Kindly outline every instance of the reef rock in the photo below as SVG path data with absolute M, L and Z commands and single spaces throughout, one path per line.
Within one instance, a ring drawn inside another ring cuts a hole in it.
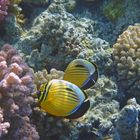
M 64 2 L 53 1 L 49 6 L 48 9 L 43 12 L 38 16 L 37 16 L 33 22 L 33 26 L 32 27 L 28 32 L 24 34 L 16 44 L 16 47 L 22 51 L 25 55 L 26 62 L 33 68 L 36 70 L 40 70 L 47 67 L 49 69 L 55 66 L 55 68 L 60 69 L 64 69 L 64 68 L 69 62 L 77 57 L 80 52 L 84 52 L 86 51 L 88 52 L 88 56 L 92 56 L 94 51 L 93 52 L 94 40 L 96 36 L 96 32 L 94 31 L 94 27 L 95 21 L 90 19 L 82 18 L 79 17 L 78 19 L 70 13 L 66 11 L 65 5 Z M 33 55 L 36 54 L 38 55 Z

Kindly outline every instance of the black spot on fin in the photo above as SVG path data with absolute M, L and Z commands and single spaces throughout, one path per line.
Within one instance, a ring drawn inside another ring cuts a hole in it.
M 90 88 L 91 87 L 95 84 L 95 81 L 91 78 L 93 78 L 92 75 L 91 75 L 89 79 L 85 82 L 81 88 L 81 89 L 85 90 Z
M 70 119 L 76 119 L 82 116 L 86 113 L 90 106 L 90 102 L 91 101 L 87 100 L 86 101 L 82 103 L 82 104 L 75 112 L 70 115 L 65 117 L 65 118 Z
M 95 71 L 93 77 L 94 75 L 94 81 L 97 82 L 99 75 L 99 71 L 97 66 L 94 62 L 93 64 L 95 68 Z
M 95 68 L 95 72 L 91 75 L 90 76 L 88 80 L 87 78 L 87 81 L 82 85 L 81 89 L 85 90 L 91 88 L 93 86 L 95 86 L 93 85 L 97 82 L 99 75 L 98 77 L 99 74 L 98 69 L 96 64 L 92 63 L 93 64 Z

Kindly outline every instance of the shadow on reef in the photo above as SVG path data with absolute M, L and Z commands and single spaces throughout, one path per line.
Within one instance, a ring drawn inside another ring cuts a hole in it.
M 2 39 L 4 36 L 6 32 L 4 28 L 4 22 L 1 22 L 0 25 L 0 38 Z
M 81 134 L 79 136 L 78 140 L 85 140 L 85 136 L 86 138 L 86 139 L 90 140 L 97 139 L 97 137 L 94 133 L 90 132 L 89 133 L 87 132 L 81 132 Z
M 78 5 L 80 9 L 81 4 L 84 8 L 85 7 L 89 8 L 92 7 L 96 8 L 94 7 L 98 8 L 102 2 L 102 0 L 77 0 L 77 7 Z

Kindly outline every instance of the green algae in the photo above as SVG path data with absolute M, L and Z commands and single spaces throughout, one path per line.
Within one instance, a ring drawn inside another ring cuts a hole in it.
M 122 16 L 124 12 L 123 1 L 121 0 L 115 0 L 111 1 L 110 3 L 110 1 L 103 6 L 103 13 L 105 17 L 106 17 L 113 22 L 115 22 L 118 18 Z

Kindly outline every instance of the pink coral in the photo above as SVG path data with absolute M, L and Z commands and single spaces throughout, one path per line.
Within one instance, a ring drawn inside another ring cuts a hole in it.
M 5 44 L 0 52 L 0 107 L 4 110 L 4 114 L 5 120 L 8 120 L 10 124 L 10 127 L 8 131 L 8 134 L 6 135 L 7 139 L 13 139 L 18 140 L 25 135 L 26 135 L 26 139 L 34 140 L 38 140 L 39 138 L 38 134 L 36 130 L 29 120 L 29 121 L 24 120 L 24 118 L 28 118 L 30 114 L 31 116 L 32 110 L 29 101 L 33 100 L 31 96 L 30 96 L 34 89 L 33 76 L 32 72 L 25 62 L 23 60 L 19 54 L 14 47 L 8 44 Z M 31 134 L 36 134 L 36 138 Z M 32 131 L 27 131 L 30 129 Z M 19 131 L 19 133 L 16 132 Z
M 10 4 L 9 0 L 0 0 L 0 20 L 3 20 L 4 18 L 8 13 L 7 14 L 8 6 Z
M 8 89 L 8 87 L 12 86 L 10 85 L 15 85 L 16 86 L 20 84 L 21 84 L 21 80 L 20 79 L 15 73 L 12 72 L 10 73 L 6 76 L 5 77 L 0 83 L 1 88 L 5 88 Z
M 3 111 L 0 107 L 0 137 L 4 134 L 5 134 L 9 131 L 7 130 L 10 126 L 10 123 L 8 122 L 3 122 L 4 120 L 3 115 Z
M 21 73 L 22 75 L 23 69 L 16 63 L 12 63 L 10 67 L 10 71 L 13 72 L 19 76 Z
M 11 45 L 7 44 L 6 43 L 3 47 L 1 52 L 0 53 L 0 57 L 2 61 L 0 63 L 0 89 L 2 89 L 8 91 L 14 91 L 15 89 L 19 89 L 21 91 L 22 88 L 26 93 L 25 88 L 28 91 L 30 87 L 30 83 L 31 85 L 33 82 L 33 77 L 28 67 L 23 61 L 21 57 L 20 57 L 18 53 Z

